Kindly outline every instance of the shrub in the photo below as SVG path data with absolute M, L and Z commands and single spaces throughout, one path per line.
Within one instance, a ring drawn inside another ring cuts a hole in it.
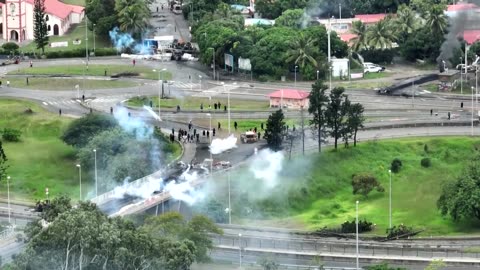
M 371 48 L 364 50 L 360 51 L 360 55 L 364 56 L 363 57 L 365 62 L 371 62 L 379 64 L 388 64 L 392 63 L 394 57 L 398 50 L 394 49 L 377 49 Z
M 425 144 L 424 147 L 424 152 L 427 153 L 428 153 L 429 149 L 427 144 Z
M 421 161 L 421 166 L 427 168 L 431 166 L 431 162 L 430 158 L 423 158 Z
M 12 42 L 7 42 L 2 45 L 2 49 L 8 54 L 16 52 L 19 48 L 19 47 L 16 43 Z
M 2 133 L 2 139 L 6 141 L 12 142 L 16 142 L 20 141 L 21 131 L 16 129 L 6 128 L 5 127 Z
M 406 225 L 402 224 L 401 223 L 398 227 L 396 226 L 391 227 L 393 228 L 387 229 L 387 238 L 391 239 L 392 238 L 404 237 L 407 235 L 414 233 L 414 231 L 413 227 L 407 227 Z
M 370 192 L 375 188 L 376 188 L 378 192 L 384 192 L 384 189 L 380 184 L 376 178 L 372 175 L 368 173 L 361 173 L 352 176 L 352 180 L 353 194 L 361 194 L 367 197 Z
M 356 221 L 354 220 L 352 221 L 345 221 L 341 226 L 341 232 L 344 233 L 356 233 Z M 359 233 L 368 232 L 373 230 L 374 225 L 373 223 L 366 220 L 360 220 L 359 223 L 358 227 Z
M 95 51 L 95 56 L 108 56 L 117 55 L 118 53 L 116 49 L 114 48 L 97 48 Z
M 400 159 L 396 158 L 391 162 L 391 171 L 395 173 L 398 173 L 400 170 L 402 166 L 402 163 Z

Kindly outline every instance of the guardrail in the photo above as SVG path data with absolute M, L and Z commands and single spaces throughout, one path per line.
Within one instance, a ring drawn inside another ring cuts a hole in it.
M 14 234 L 15 230 L 15 227 L 13 226 L 8 226 L 6 229 L 0 232 L 0 240 L 3 240 L 9 237 Z

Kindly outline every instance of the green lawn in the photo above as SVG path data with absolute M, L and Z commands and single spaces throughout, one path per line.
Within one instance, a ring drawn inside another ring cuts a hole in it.
M 181 109 L 190 110 L 200 110 L 200 106 L 203 102 L 204 111 L 208 111 L 208 107 L 210 103 L 209 98 L 191 97 L 185 97 L 181 98 L 161 99 L 160 104 L 161 108 L 170 109 L 176 109 L 176 105 L 180 105 Z M 240 100 L 236 99 L 231 99 L 230 102 L 231 110 L 269 110 L 269 101 Z M 153 105 L 154 108 L 158 108 L 158 96 L 150 97 L 140 96 L 142 97 L 135 97 L 129 100 L 127 103 L 130 106 L 134 106 L 138 107 L 149 104 L 151 98 Z M 213 98 L 211 101 L 211 110 L 215 112 L 213 103 L 216 103 L 220 102 L 221 110 L 216 110 L 219 112 L 224 112 L 224 106 L 227 105 L 227 99 L 223 98 Z M 168 92 L 168 85 L 165 89 L 165 94 L 169 93 Z
M 34 103 L 25 101 L 6 99 L 0 99 L 0 128 L 6 127 L 20 129 L 22 133 L 21 142 L 16 143 L 4 142 L 3 144 L 10 166 L 8 173 L 11 177 L 11 195 L 13 199 L 45 199 L 44 189 L 48 187 L 50 192 L 50 196 L 55 196 L 61 193 L 69 195 L 73 198 L 78 198 L 79 185 L 75 157 L 75 149 L 64 144 L 59 138 L 71 119 L 64 117 L 59 117 L 55 114 L 49 113 Z M 5 198 L 5 181 L 0 186 L 1 196 Z M 35 112 L 31 115 L 23 112 L 29 107 Z
M 356 89 L 369 90 L 385 87 L 391 85 L 391 83 L 387 82 L 363 82 L 360 80 L 353 80 L 349 82 L 347 82 L 343 81 L 339 83 L 339 86 L 341 86 L 348 90 L 358 90 Z
M 32 89 L 39 90 L 66 90 L 68 91 L 75 90 L 75 85 L 79 85 L 81 90 L 104 89 L 116 88 L 131 87 L 137 86 L 139 84 L 131 81 L 107 80 L 85 80 L 80 79 L 60 78 L 55 78 L 37 77 L 35 78 L 29 77 L 29 84 L 26 83 L 26 78 L 12 77 L 6 77 L 4 83 L 8 80 L 10 83 L 11 87 Z
M 380 72 L 376 73 L 368 73 L 364 74 L 364 78 L 362 79 L 375 79 L 388 77 L 392 74 L 391 73 L 383 72 Z
M 336 152 L 331 148 L 327 149 L 321 154 L 313 154 L 288 161 L 287 155 L 277 188 L 266 191 L 257 185 L 259 180 L 253 178 L 247 167 L 233 172 L 231 179 L 239 179 L 234 183 L 232 197 L 233 209 L 243 209 L 247 206 L 254 209 L 262 209 L 260 218 L 253 216 L 254 221 L 247 219 L 245 212 L 235 216 L 235 222 L 249 224 L 253 222 L 267 226 L 289 226 L 299 228 L 315 229 L 325 227 L 338 227 L 346 220 L 353 220 L 355 216 L 355 201 L 360 200 L 359 209 L 360 219 L 366 219 L 376 224 L 375 234 L 385 234 L 389 218 L 388 202 L 389 178 L 388 170 L 393 159 L 399 157 L 404 165 L 398 174 L 392 173 L 392 193 L 393 225 L 402 223 L 417 229 L 424 229 L 423 236 L 434 235 L 448 235 L 474 233 L 480 233 L 480 221 L 472 220 L 455 223 L 448 217 L 442 217 L 435 204 L 440 194 L 443 183 L 455 180 L 461 172 L 467 160 L 472 157 L 476 148 L 480 147 L 480 138 L 458 137 L 442 137 L 440 138 L 417 138 L 360 143 L 356 148 L 345 149 L 342 145 Z M 368 171 L 379 180 L 386 191 L 382 193 L 373 190 L 367 197 L 352 194 L 351 180 L 352 174 Z M 428 155 L 432 162 L 431 168 L 422 168 L 419 161 Z M 264 194 L 269 199 L 262 199 L 253 204 L 251 198 Z M 256 190 L 256 194 L 238 195 L 247 190 Z M 226 190 L 220 190 L 215 194 L 226 194 Z M 424 144 L 428 145 L 428 153 L 424 152 Z M 222 202 L 226 201 L 226 196 L 217 199 Z M 218 183 L 227 183 L 219 179 Z
M 155 72 L 150 68 L 139 66 L 138 65 L 134 67 L 131 65 L 89 65 L 88 70 L 85 70 L 85 65 L 60 65 L 58 66 L 53 66 L 26 68 L 13 71 L 8 73 L 12 75 L 57 75 L 61 76 L 70 75 L 74 75 L 81 76 L 85 75 L 90 76 L 104 76 L 106 70 L 108 76 L 115 74 L 128 72 L 132 72 L 139 73 L 141 78 L 156 80 L 158 80 L 159 76 L 158 72 Z M 165 71 L 160 73 L 165 80 L 170 80 L 172 76 L 171 72 Z
M 48 46 L 45 47 L 45 52 L 52 51 L 64 51 L 76 49 L 85 49 L 85 22 L 81 21 L 83 22 L 72 26 L 67 34 L 63 36 L 49 36 L 49 43 L 56 42 L 61 42 L 68 41 L 68 47 L 58 47 L 52 48 Z M 108 37 L 96 35 L 95 40 L 95 48 L 102 48 L 106 47 L 111 48 L 111 43 Z M 20 48 L 23 52 L 32 52 L 41 53 L 42 50 L 36 49 L 36 45 L 34 41 Z M 88 45 L 89 49 L 93 50 L 94 44 L 93 31 L 88 30 Z M 79 4 L 79 2 L 84 2 L 84 0 L 69 0 L 65 3 L 74 4 Z M 73 45 L 73 41 L 78 39 L 81 40 L 81 44 L 77 45 Z

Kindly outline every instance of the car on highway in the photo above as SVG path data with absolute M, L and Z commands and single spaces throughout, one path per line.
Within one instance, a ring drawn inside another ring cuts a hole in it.
M 364 73 L 377 73 L 385 70 L 385 67 L 381 66 L 378 65 L 370 62 L 365 62 L 363 63 L 364 69 Z

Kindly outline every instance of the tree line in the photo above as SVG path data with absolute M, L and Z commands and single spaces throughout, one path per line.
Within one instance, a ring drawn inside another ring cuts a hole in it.
M 349 146 L 351 139 L 356 147 L 358 130 L 362 128 L 365 120 L 364 114 L 364 107 L 359 103 L 352 104 L 345 92 L 344 87 L 335 87 L 327 94 L 328 87 L 323 81 L 319 80 L 312 85 L 312 89 L 309 96 L 309 104 L 308 111 L 312 118 L 310 124 L 316 136 L 315 136 L 318 143 L 318 150 L 321 151 L 321 144 L 326 142 L 327 137 L 333 138 L 334 142 L 334 148 L 337 149 L 339 140 L 343 141 L 345 148 Z M 273 150 L 277 151 L 282 149 L 282 144 L 286 135 L 286 131 L 283 113 L 281 109 L 270 115 L 267 121 L 264 137 L 269 147 Z
M 41 220 L 29 223 L 25 231 L 27 245 L 24 251 L 15 257 L 12 263 L 1 268 L 10 270 L 31 269 L 110 269 L 114 270 L 145 269 L 164 269 L 168 270 L 189 269 L 192 263 L 209 261 L 208 253 L 214 247 L 209 234 L 222 234 L 221 230 L 212 222 L 204 216 L 194 216 L 187 222 L 179 213 L 173 212 L 158 216 L 147 217 L 141 225 L 125 218 L 109 218 L 97 208 L 95 204 L 88 202 L 81 202 L 74 208 L 68 197 L 59 197 L 54 199 L 41 215 Z

